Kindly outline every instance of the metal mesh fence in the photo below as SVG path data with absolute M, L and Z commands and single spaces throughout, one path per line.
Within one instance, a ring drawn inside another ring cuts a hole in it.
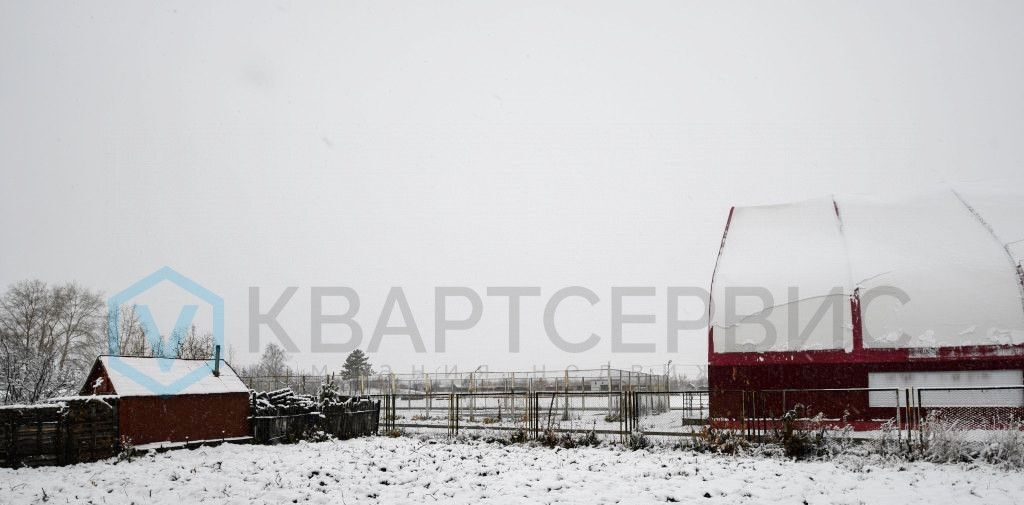
M 382 402 L 381 425 L 386 430 L 400 429 L 413 431 L 420 430 L 450 430 L 455 404 L 455 395 L 448 393 L 404 393 L 402 394 L 378 394 L 370 395 L 371 398 L 379 398 Z
M 437 432 L 444 429 L 448 435 L 470 432 L 493 431 L 509 436 L 514 432 L 525 438 L 539 438 L 556 434 L 590 434 L 604 438 L 620 438 L 640 430 L 654 436 L 693 436 L 707 423 L 708 395 L 707 391 L 640 392 L 542 391 L 524 392 L 476 393 L 392 394 L 369 396 L 382 400 L 381 426 L 385 430 L 400 430 L 410 432 Z
M 1024 416 L 1024 385 L 1008 386 L 966 387 L 934 387 L 918 388 L 915 395 L 917 415 L 924 429 L 937 429 L 963 431 L 1020 429 Z
M 545 391 L 535 394 L 535 406 L 536 418 L 534 422 L 534 431 L 540 432 L 549 431 L 556 433 L 583 433 L 592 431 L 599 435 L 620 435 L 624 430 L 626 420 L 623 414 L 625 393 Z
M 709 423 L 710 394 L 706 391 L 668 391 L 664 392 L 636 392 L 637 397 L 635 430 L 656 437 L 691 436 L 699 434 Z
M 745 396 L 745 429 L 755 435 L 770 435 L 783 429 L 786 422 L 794 429 L 841 429 L 862 432 L 876 431 L 886 427 L 897 427 L 910 418 L 911 412 L 908 408 L 908 396 L 897 389 L 871 388 L 851 388 L 847 389 L 790 389 L 747 392 Z
M 783 428 L 784 420 L 797 429 L 819 428 L 846 429 L 861 432 L 904 427 L 914 413 L 908 408 L 911 399 L 909 391 L 883 388 L 850 388 L 846 389 L 791 389 L 744 391 L 740 390 L 715 390 L 710 395 L 711 425 L 717 429 L 740 430 L 750 436 L 760 436 L 772 434 Z

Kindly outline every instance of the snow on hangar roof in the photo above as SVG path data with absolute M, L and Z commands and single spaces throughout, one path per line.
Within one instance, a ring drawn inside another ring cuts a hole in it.
M 192 360 L 161 358 L 100 356 L 98 360 L 103 366 L 118 396 L 163 396 L 159 389 L 155 390 L 147 382 L 151 381 L 162 386 L 168 386 L 182 381 L 194 373 L 199 374 L 199 379 L 174 392 L 178 395 L 194 394 L 248 393 L 250 391 L 226 362 L 221 360 L 218 377 L 213 374 L 212 360 Z M 114 359 L 121 363 L 111 364 Z M 146 377 L 141 383 L 139 377 Z M 132 373 L 125 373 L 130 369 Z
M 789 204 L 734 208 L 725 236 L 712 285 L 714 352 L 755 352 L 853 348 L 853 324 L 849 297 L 859 288 L 864 348 L 933 347 L 1024 343 L 1024 290 L 1018 269 L 1023 255 L 1014 248 L 1024 236 L 1024 196 L 1011 191 L 971 188 L 960 192 L 947 191 L 886 200 L 863 198 L 824 198 Z M 767 311 L 761 299 L 748 293 L 770 296 L 772 309 Z M 902 303 L 894 294 L 905 294 L 907 299 Z M 765 330 L 765 320 L 776 332 Z

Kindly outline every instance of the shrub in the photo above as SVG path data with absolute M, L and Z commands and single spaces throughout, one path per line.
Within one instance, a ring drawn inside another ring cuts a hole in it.
M 922 459 L 936 463 L 953 463 L 981 461 L 1008 469 L 1024 469 L 1024 424 L 1014 418 L 1007 422 L 991 421 L 992 425 L 987 427 L 983 435 L 973 434 L 957 421 L 944 419 L 941 411 L 931 411 L 922 425 L 923 442 L 921 446 Z
M 1013 422 L 1006 429 L 996 430 L 989 433 L 980 454 L 981 459 L 988 463 L 1008 469 L 1024 469 L 1024 430 L 1024 425 L 1020 422 Z
M 849 452 L 854 444 L 852 436 L 852 426 L 846 423 L 848 413 L 844 413 L 843 421 L 844 427 L 837 429 L 823 422 L 823 415 L 819 413 L 811 419 L 803 419 L 806 409 L 802 404 L 796 404 L 793 409 L 786 412 L 780 419 L 783 428 L 774 436 L 782 447 L 784 454 L 789 457 L 796 459 L 806 459 L 840 455 Z M 804 425 L 799 427 L 798 422 Z
M 631 450 L 639 450 L 648 448 L 652 445 L 650 439 L 641 431 L 637 430 L 630 433 L 627 442 L 627 447 Z
M 136 449 L 130 437 L 121 436 L 119 445 L 120 449 L 116 457 L 117 461 L 124 461 L 131 462 L 136 453 Z
M 885 422 L 880 428 L 880 436 L 870 442 L 870 451 L 884 457 L 899 455 L 904 453 L 904 448 L 901 442 L 901 438 L 895 417 Z
M 546 447 L 553 448 L 560 444 L 561 439 L 557 433 L 550 429 L 546 429 L 543 433 L 538 441 L 540 444 Z
M 958 426 L 957 422 L 943 419 L 940 411 L 930 411 L 921 427 L 923 442 L 921 449 L 923 459 L 936 463 L 971 462 L 981 454 L 977 444 L 972 444 L 964 432 Z
M 309 428 L 303 435 L 301 439 L 311 442 L 324 442 L 336 439 L 334 436 L 320 429 Z
M 508 439 L 510 443 L 524 443 L 528 441 L 528 435 L 525 429 L 520 428 L 512 432 Z
M 600 441 L 597 435 L 595 430 L 592 429 L 584 434 L 576 441 L 577 445 L 587 447 L 595 447 L 600 445 Z
M 578 442 L 576 438 L 575 439 L 571 433 L 566 432 L 562 434 L 559 438 L 558 442 L 558 446 L 564 448 L 569 449 L 574 448 L 578 446 Z
M 689 447 L 699 452 L 710 452 L 724 454 L 735 454 L 740 453 L 749 446 L 749 442 L 740 434 L 731 431 L 716 429 L 710 426 L 705 426 L 697 437 L 695 437 L 692 441 Z
M 347 399 L 339 393 L 339 387 L 334 378 L 333 373 L 322 381 L 316 396 L 316 400 L 322 406 L 320 407 L 341 403 Z

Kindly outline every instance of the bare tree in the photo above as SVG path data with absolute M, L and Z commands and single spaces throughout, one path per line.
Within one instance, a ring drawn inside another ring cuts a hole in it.
M 112 319 L 108 320 L 109 325 L 114 328 L 117 339 L 117 354 L 123 356 L 157 357 L 168 358 L 199 359 L 207 359 L 213 356 L 214 339 L 211 332 L 200 332 L 195 325 L 183 330 L 174 329 L 168 338 L 162 337 L 150 342 L 135 305 L 123 305 L 118 309 L 116 325 Z
M 105 321 L 103 314 L 105 307 L 100 293 L 91 291 L 74 283 L 68 283 L 52 289 L 52 295 L 56 310 L 55 334 L 60 350 L 61 361 L 57 364 L 61 368 L 69 367 L 75 370 L 84 370 L 89 368 L 97 355 L 106 351 L 107 343 Z
M 3 403 L 30 401 L 37 399 L 44 384 L 53 382 L 51 375 L 59 369 L 54 366 L 44 366 L 47 361 L 52 361 L 52 346 L 45 339 L 48 314 L 51 310 L 47 287 L 41 280 L 20 282 L 10 287 L 0 301 L 0 363 L 3 375 Z
M 200 333 L 194 324 L 189 329 L 181 332 L 173 336 L 170 343 L 174 350 L 174 357 L 184 359 L 209 359 L 213 356 L 214 348 L 214 340 L 211 332 Z
M 11 285 L 0 299 L 0 403 L 32 402 L 58 395 L 72 393 L 77 389 L 97 355 L 108 352 L 124 356 L 161 356 L 174 358 L 207 359 L 213 354 L 213 338 L 211 333 L 201 333 L 195 326 L 150 344 L 136 305 L 122 305 L 114 313 L 107 313 L 101 294 L 71 282 L 50 287 L 40 280 L 27 280 Z M 114 340 L 108 344 L 108 327 Z
M 115 338 L 116 350 L 110 349 L 116 354 L 122 356 L 145 356 L 152 355 L 153 351 L 147 342 L 144 327 L 135 305 L 121 305 L 116 314 L 108 314 L 107 328 L 113 330 Z
M 87 371 L 88 364 L 102 346 L 103 306 L 101 295 L 72 283 L 51 287 L 38 280 L 20 281 L 11 286 L 0 300 L 0 385 L 3 403 L 22 402 L 34 402 L 49 396 L 71 392 Z
M 289 374 L 290 370 L 286 363 L 288 357 L 283 348 L 273 343 L 269 343 L 265 348 L 260 360 L 258 367 L 258 375 L 265 376 L 280 376 Z

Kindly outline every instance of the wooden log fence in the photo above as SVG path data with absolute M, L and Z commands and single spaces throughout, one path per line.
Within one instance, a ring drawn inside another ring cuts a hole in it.
M 52 465 L 62 465 L 93 461 L 115 456 L 119 449 L 117 422 L 117 403 L 115 398 L 108 397 L 100 399 L 71 399 L 49 404 L 22 406 L 8 406 L 0 408 L 0 467 L 10 467 Z
M 250 418 L 252 425 L 254 442 L 262 444 L 284 442 L 292 442 L 308 438 L 319 431 L 340 439 L 346 439 L 378 433 L 381 408 L 381 401 L 365 399 L 327 406 L 316 412 L 271 416 L 254 416 Z

